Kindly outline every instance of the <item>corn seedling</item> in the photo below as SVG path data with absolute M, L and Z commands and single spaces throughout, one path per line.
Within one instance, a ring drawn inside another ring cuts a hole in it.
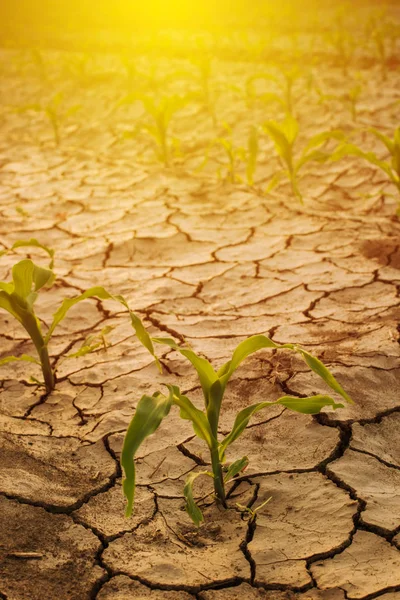
M 225 465 L 227 449 L 244 431 L 253 415 L 262 410 L 271 406 L 280 405 L 297 412 L 305 414 L 318 414 L 323 407 L 329 406 L 335 409 L 343 407 L 328 395 L 316 395 L 304 398 L 284 396 L 275 401 L 264 401 L 249 406 L 240 411 L 237 415 L 230 433 L 219 441 L 219 421 L 225 392 L 228 381 L 245 358 L 257 351 L 265 348 L 276 349 L 289 349 L 299 354 L 310 368 L 334 391 L 351 404 L 352 400 L 321 361 L 295 344 L 278 344 L 264 335 L 257 335 L 249 338 L 238 345 L 229 361 L 216 371 L 206 359 L 199 356 L 191 349 L 178 346 L 171 338 L 152 338 L 153 343 L 166 345 L 182 354 L 193 366 L 197 372 L 203 393 L 204 401 L 204 410 L 198 409 L 187 396 L 183 395 L 177 386 L 171 385 L 167 386 L 169 394 L 157 392 L 150 396 L 144 395 L 138 403 L 135 414 L 128 428 L 123 445 L 121 460 L 125 475 L 123 490 L 127 500 L 126 516 L 130 515 L 133 507 L 135 487 L 135 470 L 134 457 L 142 442 L 157 429 L 174 404 L 179 407 L 181 418 L 191 421 L 195 434 L 207 444 L 210 453 L 211 471 L 191 472 L 184 487 L 184 494 L 187 512 L 197 526 L 204 518 L 194 499 L 193 484 L 200 475 L 212 477 L 216 498 L 222 506 L 226 506 L 226 496 L 225 485 L 247 467 L 248 458 L 244 457 L 236 460 L 228 466 Z
M 319 103 L 327 107 L 329 101 L 338 101 L 342 103 L 350 112 L 351 118 L 353 122 L 356 122 L 358 117 L 358 101 L 361 95 L 363 87 L 361 83 L 356 83 L 349 91 L 343 94 L 336 95 L 334 94 L 327 94 L 323 92 L 321 88 L 316 88 L 316 91 L 319 97 Z
M 22 325 L 29 335 L 35 347 L 39 359 L 25 354 L 19 357 L 9 356 L 0 360 L 0 366 L 14 361 L 24 361 L 37 364 L 41 367 L 47 394 L 55 388 L 55 375 L 51 366 L 49 357 L 48 346 L 55 329 L 73 306 L 82 301 L 89 298 L 112 299 L 123 305 L 129 311 L 132 325 L 140 341 L 154 357 L 153 345 L 139 318 L 129 308 L 128 304 L 122 296 L 114 296 L 110 294 L 102 287 L 98 286 L 90 288 L 80 295 L 75 297 L 65 299 L 53 315 L 53 319 L 45 335 L 42 331 L 41 325 L 34 309 L 34 305 L 40 290 L 53 284 L 55 279 L 53 268 L 54 251 L 39 243 L 35 238 L 27 241 L 17 241 L 10 250 L 14 250 L 21 247 L 30 246 L 40 248 L 49 254 L 51 261 L 48 269 L 36 265 L 31 259 L 25 259 L 18 262 L 12 267 L 12 282 L 0 282 L 0 308 L 8 312 Z M 84 355 L 83 351 L 78 355 Z
M 198 72 L 196 78 L 199 84 L 200 90 L 201 100 L 206 110 L 210 115 L 214 128 L 216 125 L 215 102 L 213 96 L 210 83 L 211 83 L 211 76 L 212 60 L 210 54 L 204 49 L 200 49 L 200 53 L 191 59 L 191 63 L 196 67 Z
M 291 115 L 293 114 L 294 106 L 293 87 L 297 79 L 299 79 L 302 75 L 302 71 L 297 68 L 282 71 L 282 78 L 268 73 L 260 73 L 249 77 L 246 82 L 246 95 L 254 99 L 259 99 L 265 102 L 276 102 L 283 108 L 286 113 Z M 276 84 L 280 91 L 279 93 L 274 92 L 270 92 L 257 95 L 255 88 L 255 83 L 260 80 L 271 81 Z
M 246 171 L 246 181 L 249 186 L 254 186 L 254 176 L 256 168 L 259 149 L 259 135 L 256 126 L 251 126 L 247 142 L 247 148 L 240 146 L 235 146 L 231 138 L 232 134 L 232 130 L 228 124 L 224 123 L 223 126 L 227 134 L 226 137 L 220 137 L 213 140 L 206 155 L 205 159 L 198 169 L 201 170 L 208 161 L 210 152 L 213 147 L 218 146 L 224 150 L 227 160 L 225 165 L 218 168 L 217 173 L 218 177 L 226 180 L 232 183 L 243 183 L 243 178 L 239 173 L 241 165 L 244 163 Z
M 15 109 L 19 112 L 24 112 L 30 110 L 43 113 L 48 119 L 51 125 L 56 145 L 60 145 L 61 139 L 60 131 L 62 125 L 66 119 L 80 110 L 81 106 L 77 104 L 63 110 L 61 107 L 63 96 L 61 92 L 54 95 L 48 104 L 30 104 L 24 105 Z
M 331 157 L 332 160 L 337 160 L 351 155 L 359 157 L 376 166 L 382 170 L 397 189 L 398 195 L 398 207 L 396 214 L 400 217 L 400 126 L 395 129 L 394 134 L 392 139 L 373 128 L 368 129 L 379 141 L 383 143 L 390 155 L 391 160 L 382 160 L 373 152 L 365 152 L 356 145 L 346 141 L 339 145 Z
M 239 504 L 241 503 L 236 503 L 236 505 L 243 514 L 248 516 L 249 523 L 253 523 L 256 519 L 257 513 L 260 510 L 265 506 L 272 500 L 272 496 L 268 498 L 258 506 L 255 508 L 250 507 Z
M 99 334 L 94 334 L 87 337 L 84 341 L 79 350 L 73 353 L 66 355 L 65 359 L 66 358 L 78 358 L 86 355 L 93 352 L 101 348 L 106 350 L 109 345 L 107 341 L 106 336 L 112 331 L 114 327 L 110 326 L 105 326 L 100 332 Z
M 350 64 L 355 51 L 356 45 L 353 35 L 342 27 L 324 34 L 325 40 L 334 48 L 339 63 L 342 67 L 344 75 L 347 75 L 348 68 Z
M 263 125 L 263 129 L 272 140 L 283 165 L 283 169 L 274 176 L 267 189 L 268 192 L 277 184 L 282 176 L 286 176 L 290 181 L 293 193 L 303 203 L 303 198 L 298 186 L 298 175 L 303 166 L 310 162 L 325 162 L 331 157 L 332 152 L 323 151 L 321 147 L 330 140 L 343 140 L 345 136 L 341 131 L 336 130 L 332 131 L 322 132 L 312 137 L 305 146 L 300 156 L 296 158 L 294 152 L 294 147 L 299 131 L 299 126 L 297 120 L 289 114 L 284 121 L 280 123 L 273 121 L 268 121 Z
M 180 142 L 175 138 L 170 136 L 169 131 L 172 118 L 174 114 L 186 106 L 191 98 L 190 95 L 184 96 L 175 95 L 171 96 L 164 96 L 156 100 L 149 96 L 143 96 L 135 94 L 130 94 L 123 99 L 118 103 L 117 107 L 135 102 L 139 99 L 143 104 L 145 111 L 151 122 L 140 125 L 133 130 L 124 132 L 124 138 L 132 137 L 135 138 L 141 129 L 146 131 L 151 137 L 156 147 L 155 152 L 158 160 L 167 167 L 171 165 L 174 154 L 176 154 Z

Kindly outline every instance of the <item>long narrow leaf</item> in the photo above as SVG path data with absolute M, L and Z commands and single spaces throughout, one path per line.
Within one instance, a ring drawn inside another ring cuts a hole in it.
M 181 394 L 180 389 L 176 386 L 167 386 L 171 394 L 173 403 L 179 407 L 181 417 L 192 422 L 193 427 L 195 434 L 206 442 L 210 449 L 215 443 L 215 440 L 206 416 L 202 411 L 196 408 L 189 398 Z
M 187 348 L 178 346 L 174 340 L 170 338 L 152 338 L 152 341 L 158 344 L 163 344 L 167 345 L 180 353 L 191 362 L 198 374 L 203 391 L 204 397 L 208 398 L 210 389 L 212 385 L 218 378 L 217 374 L 210 363 L 205 359 L 199 356 L 193 351 Z
M 186 503 L 185 506 L 187 512 L 192 520 L 197 527 L 204 519 L 203 515 L 200 509 L 196 503 L 194 499 L 193 490 L 193 486 L 195 481 L 199 476 L 204 475 L 209 473 L 206 472 L 193 472 L 195 473 L 190 473 L 186 480 L 184 488 L 184 495 Z
M 324 395 L 309 396 L 311 397 L 301 398 L 288 396 L 284 396 L 275 401 L 271 402 L 266 401 L 249 406 L 238 413 L 231 431 L 224 439 L 220 445 L 219 451 L 221 460 L 223 459 L 226 448 L 238 438 L 247 426 L 252 416 L 265 408 L 275 405 L 281 405 L 291 410 L 305 414 L 318 414 L 324 406 L 330 406 L 334 408 L 342 408 L 343 404 L 337 404 L 331 397 Z
M 230 465 L 227 472 L 224 477 L 225 482 L 229 481 L 236 476 L 236 475 L 245 470 L 249 463 L 249 460 L 247 456 L 237 460 Z
M 250 337 L 239 344 L 236 348 L 232 356 L 232 359 L 223 365 L 219 370 L 217 374 L 224 386 L 225 386 L 231 376 L 245 358 L 263 348 L 283 348 L 294 349 L 294 345 L 290 344 L 278 344 L 269 338 L 263 335 L 256 335 Z
M 306 351 L 300 348 L 296 347 L 296 351 L 301 354 L 303 358 L 309 367 L 324 380 L 327 385 L 334 391 L 341 395 L 345 400 L 351 404 L 355 403 L 354 402 L 337 381 L 333 375 L 321 361 L 317 358 Z
M 162 421 L 169 413 L 172 403 L 172 395 L 167 397 L 160 394 L 155 394 L 152 396 L 143 395 L 138 404 L 134 416 L 129 426 L 125 436 L 121 456 L 121 463 L 124 470 L 125 476 L 123 483 L 123 491 L 127 500 L 126 515 L 128 518 L 132 513 L 134 498 L 136 477 L 134 459 L 136 452 L 145 439 L 153 433 L 158 428 Z
M 19 357 L 13 356 L 8 356 L 2 359 L 0 359 L 0 365 L 3 365 L 11 362 L 20 361 L 34 363 L 40 366 L 41 365 L 40 361 L 39 361 L 33 357 L 32 357 L 28 355 L 24 354 Z
M 54 264 L 54 255 L 55 253 L 53 249 L 47 246 L 42 244 L 35 238 L 32 238 L 28 240 L 19 240 L 12 245 L 11 250 L 13 250 L 22 247 L 36 247 L 44 250 L 48 254 L 51 259 L 51 261 L 49 265 L 49 269 L 53 270 Z

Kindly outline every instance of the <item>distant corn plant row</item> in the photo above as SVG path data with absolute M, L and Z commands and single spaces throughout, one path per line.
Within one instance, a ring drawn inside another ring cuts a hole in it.
M 123 107 L 134 105 L 142 107 L 142 114 L 132 129 L 124 127 L 116 133 L 118 140 L 134 139 L 138 145 L 152 146 L 156 160 L 166 167 L 184 164 L 186 159 L 192 159 L 190 148 L 185 148 L 174 132 L 182 119 L 189 123 L 197 106 L 209 116 L 215 136 L 205 147 L 196 171 L 202 170 L 211 158 L 219 164 L 216 173 L 220 179 L 235 183 L 245 183 L 263 193 L 269 193 L 284 178 L 288 179 L 293 193 L 301 202 L 304 196 L 299 184 L 299 175 L 306 164 L 312 162 L 324 163 L 352 155 L 368 161 L 384 171 L 389 181 L 400 191 L 399 140 L 399 128 L 395 129 L 392 140 L 386 134 L 370 127 L 354 129 L 355 133 L 366 129 L 382 141 L 387 155 L 382 157 L 358 147 L 351 139 L 351 135 L 339 129 L 323 131 L 307 140 L 299 153 L 297 138 L 301 132 L 295 108 L 299 99 L 316 99 L 318 104 L 341 103 L 349 109 L 353 123 L 359 119 L 359 101 L 365 92 L 363 86 L 366 82 L 358 73 L 346 92 L 335 94 L 325 92 L 312 71 L 296 66 L 275 73 L 260 71 L 247 76 L 242 86 L 229 84 L 215 86 L 212 76 L 212 54 L 205 52 L 191 59 L 192 69 L 182 69 L 159 75 L 154 67 L 146 73 L 131 65 L 132 74 L 147 91 L 129 92 L 112 106 L 109 118 L 117 119 Z M 19 112 L 33 111 L 43 114 L 50 122 L 56 146 L 63 142 L 63 133 L 70 120 L 82 107 L 78 104 L 71 104 L 63 93 L 58 92 L 47 101 L 22 105 L 12 110 Z M 244 103 L 247 113 L 247 143 L 235 142 L 232 125 L 218 120 L 217 101 L 224 93 L 231 94 Z M 257 175 L 264 182 L 260 160 L 261 146 L 268 137 L 272 141 L 281 167 L 264 186 L 257 181 Z M 284 116 L 279 120 L 268 120 L 257 124 L 257 116 L 265 110 L 272 112 L 274 105 Z M 183 83 L 189 92 L 168 94 L 168 84 Z M 81 74 L 85 64 L 78 62 L 73 71 Z M 186 111 L 179 119 L 177 114 Z M 400 215 L 400 192 L 398 198 Z
M 31 384 L 44 387 L 48 396 L 58 384 L 49 353 L 49 343 L 56 328 L 74 305 L 90 298 L 116 301 L 126 310 L 137 338 L 153 357 L 162 372 L 162 366 L 154 350 L 155 344 L 164 346 L 180 354 L 191 363 L 196 372 L 204 396 L 204 408 L 200 409 L 175 385 L 168 380 L 165 393 L 157 391 L 150 395 L 144 395 L 139 401 L 125 437 L 121 459 L 125 475 L 123 490 L 127 500 L 126 515 L 130 516 L 133 508 L 136 476 L 134 459 L 138 449 L 145 439 L 156 431 L 173 406 L 179 407 L 181 418 L 192 423 L 194 434 L 207 445 L 210 455 L 211 470 L 194 471 L 189 474 L 184 487 L 186 510 L 195 524 L 199 526 L 203 519 L 201 508 L 196 502 L 193 487 L 197 477 L 204 476 L 212 479 L 215 498 L 221 506 L 226 507 L 226 487 L 249 465 L 247 456 L 227 462 L 226 452 L 231 445 L 243 433 L 253 415 L 264 409 L 278 405 L 296 412 L 306 414 L 317 414 L 325 407 L 336 409 L 344 407 L 329 395 L 319 394 L 307 397 L 283 396 L 275 400 L 267 400 L 250 405 L 239 411 L 229 434 L 221 438 L 219 430 L 219 420 L 228 381 L 248 356 L 262 349 L 289 350 L 299 355 L 313 372 L 323 380 L 326 385 L 349 404 L 352 400 L 324 364 L 306 350 L 293 343 L 279 344 L 264 335 L 251 336 L 239 344 L 234 351 L 231 359 L 215 371 L 210 362 L 185 345 L 181 346 L 173 339 L 153 337 L 148 333 L 139 317 L 132 311 L 123 296 L 110 294 L 104 287 L 94 286 L 75 297 L 64 299 L 55 310 L 51 324 L 43 332 L 43 325 L 35 310 L 35 303 L 39 293 L 54 284 L 54 251 L 36 239 L 18 241 L 2 254 L 11 253 L 23 248 L 36 248 L 48 254 L 51 263 L 46 267 L 39 266 L 28 258 L 16 262 L 12 268 L 12 281 L 0 283 L 0 308 L 8 313 L 26 330 L 36 351 L 36 355 L 7 356 L 0 359 L 0 366 L 16 361 L 24 361 L 40 365 L 44 381 L 33 378 Z M 79 357 L 91 352 L 96 352 L 102 344 L 100 339 L 106 331 L 104 327 L 97 339 L 93 336 L 83 344 L 79 351 L 69 356 Z M 105 342 L 104 351 L 108 350 Z

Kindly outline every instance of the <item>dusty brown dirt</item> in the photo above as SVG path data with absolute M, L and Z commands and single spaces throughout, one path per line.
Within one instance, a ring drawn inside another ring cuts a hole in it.
M 197 531 L 183 509 L 183 483 L 187 474 L 210 461 L 205 449 L 175 411 L 138 451 L 136 511 L 131 519 L 124 519 L 119 458 L 123 436 L 141 395 L 160 389 L 163 382 L 176 383 L 200 406 L 202 393 L 192 371 L 177 353 L 164 351 L 162 376 L 134 336 L 126 315 L 115 303 L 90 300 L 72 309 L 51 340 L 50 349 L 59 382 L 49 397 L 29 377 L 41 375 L 34 365 L 17 363 L 0 368 L 0 598 L 7 600 L 238 600 L 344 600 L 400 600 L 400 222 L 394 218 L 394 190 L 379 171 L 356 158 L 306 168 L 300 182 L 305 204 L 299 204 L 284 181 L 270 194 L 261 193 L 278 164 L 271 142 L 263 136 L 254 187 L 222 181 L 215 172 L 225 164 L 223 154 L 214 146 L 204 170 L 197 172 L 211 139 L 222 134 L 199 103 L 192 103 L 173 119 L 173 134 L 180 138 L 182 155 L 170 169 L 155 163 L 151 141 L 142 131 L 135 140 L 119 140 L 120 132 L 144 117 L 138 104 L 114 110 L 115 102 L 131 89 L 117 55 L 93 54 L 82 73 L 76 66 L 79 55 L 58 51 L 43 52 L 46 74 L 23 51 L 3 50 L 0 126 L 0 249 L 7 249 L 18 239 L 36 237 L 56 250 L 57 285 L 40 295 L 36 311 L 47 326 L 58 302 L 97 284 L 124 295 L 152 333 L 183 339 L 217 366 L 228 360 L 236 344 L 250 334 L 267 334 L 278 342 L 296 342 L 325 361 L 356 404 L 311 418 L 276 407 L 257 415 L 244 435 L 232 446 L 231 459 L 247 454 L 251 460 L 243 482 L 232 487 L 227 510 L 205 506 L 206 523 Z M 262 351 L 246 361 L 230 382 L 220 424 L 221 434 L 230 430 L 236 412 L 251 402 L 276 399 L 284 393 L 302 395 L 327 391 L 301 361 L 284 351 Z M 372 126 L 390 134 L 399 123 L 399 71 L 390 67 L 385 81 L 368 45 L 360 46 L 349 74 L 361 73 L 363 85 L 355 136 L 365 149 L 383 152 L 362 129 Z M 260 65 L 219 56 L 213 63 L 212 79 L 218 120 L 232 124 L 235 143 L 245 144 L 249 123 L 284 117 L 279 106 L 256 104 L 250 112 L 231 85 L 241 85 L 249 73 L 261 71 Z M 327 127 L 354 130 L 347 107 L 339 101 L 320 102 L 314 88 L 307 93 L 304 79 L 295 84 L 296 114 L 302 127 L 301 140 Z M 61 89 L 68 106 L 79 102 L 81 109 L 60 125 L 61 145 L 55 146 L 49 123 L 41 112 L 13 111 L 12 107 L 48 100 Z M 163 75 L 195 68 L 183 59 L 142 57 L 138 62 L 144 73 L 156 64 L 153 87 L 181 92 L 183 84 L 176 75 L 166 82 Z M 349 89 L 349 77 L 329 53 L 313 66 L 313 76 L 329 93 Z M 1 356 L 33 352 L 25 332 L 0 311 Z M 108 326 L 107 346 L 80 358 L 65 358 L 89 336 Z M 236 504 L 256 507 L 269 497 L 273 499 L 250 522 Z M 2 256 L 0 280 L 8 280 L 15 253 Z M 200 496 L 210 492 L 206 482 L 197 488 Z M 43 263 L 42 254 L 28 250 L 30 256 Z M 307 38 L 298 42 L 306 55 Z

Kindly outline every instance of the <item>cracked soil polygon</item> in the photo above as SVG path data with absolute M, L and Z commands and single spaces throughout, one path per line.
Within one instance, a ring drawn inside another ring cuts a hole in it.
M 99 540 L 92 532 L 73 522 L 68 516 L 51 514 L 40 507 L 32 507 L 0 496 L 0 526 L 1 536 L 0 559 L 0 594 L 4 594 L 8 600 L 43 600 L 43 598 L 59 598 L 59 600 L 81 600 L 88 597 L 96 581 L 105 573 L 96 563 L 96 556 L 101 547 Z
M 351 600 L 365 597 L 370 594 L 389 590 L 400 585 L 400 558 L 398 550 L 382 538 L 372 533 L 360 530 L 354 536 L 351 546 L 332 558 L 317 562 L 311 565 L 311 571 L 320 589 L 329 589 L 337 586 L 345 590 L 347 598 Z
M 346 544 L 354 527 L 353 519 L 357 511 L 357 504 L 349 498 L 348 493 L 340 489 L 320 473 L 302 474 L 282 474 L 266 476 L 258 480 L 260 487 L 255 508 L 271 497 L 267 505 L 259 510 L 253 539 L 247 545 L 256 566 L 255 581 L 259 584 L 281 584 L 297 588 L 310 584 L 311 578 L 307 568 L 307 560 L 316 555 L 328 553 L 333 549 Z

